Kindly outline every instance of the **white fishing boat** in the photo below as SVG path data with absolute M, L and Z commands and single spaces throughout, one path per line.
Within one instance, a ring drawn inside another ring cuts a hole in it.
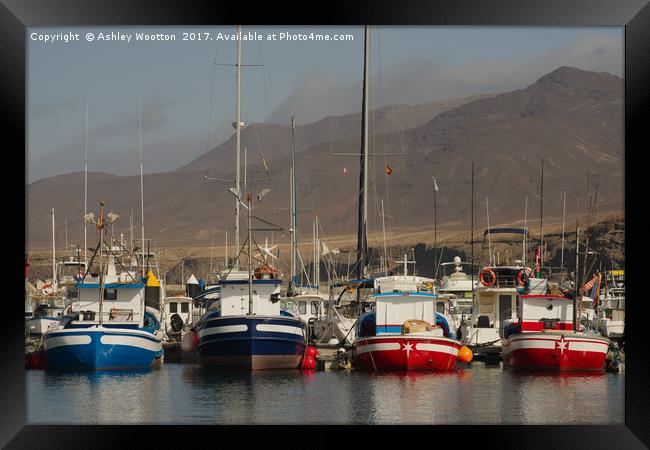
M 597 329 L 602 335 L 615 340 L 620 340 L 624 337 L 625 329 L 625 295 L 624 274 L 624 270 L 614 270 L 607 273 L 604 279 L 604 286 L 600 290 L 600 294 L 597 301 L 599 301 L 598 314 L 595 320 Z
M 162 321 L 165 334 L 170 340 L 175 340 L 180 341 L 182 337 L 182 332 L 189 330 L 194 323 L 193 304 L 193 300 L 190 296 L 169 296 L 163 300 L 162 313 L 163 320 Z
M 59 327 L 63 316 L 63 307 L 51 306 L 47 304 L 39 304 L 33 312 L 33 315 L 27 319 L 25 325 L 27 334 L 34 336 L 40 336 L 44 334 L 49 330 L 53 330 Z
M 502 342 L 504 367 L 514 369 L 564 371 L 603 371 L 610 343 L 608 339 L 586 331 L 578 331 L 574 312 L 576 305 L 574 299 L 560 295 L 538 294 L 534 295 L 520 295 L 517 299 L 517 317 L 513 320 L 504 321 L 502 325 Z
M 440 264 L 444 271 L 446 266 L 454 266 L 453 272 L 449 275 L 443 274 L 440 284 L 436 289 L 440 301 L 447 299 L 449 306 L 449 315 L 453 323 L 454 330 L 458 331 L 462 323 L 471 317 L 473 304 L 473 291 L 481 285 L 477 275 L 473 277 L 463 271 L 462 265 L 469 265 L 469 263 L 463 262 L 459 256 L 455 256 L 453 261 Z
M 408 275 L 407 265 L 416 261 L 408 261 L 406 253 L 401 263 L 405 266 L 403 275 L 386 276 L 375 279 L 375 292 L 372 297 L 376 306 L 373 310 L 361 315 L 356 327 L 356 336 L 352 350 L 353 366 L 363 370 L 449 370 L 455 367 L 456 359 L 462 343 L 456 339 L 454 331 L 449 325 L 450 317 L 443 314 L 449 310 L 447 299 L 441 299 L 434 293 L 434 280 L 430 278 Z
M 154 315 L 145 309 L 145 292 L 146 278 L 135 278 L 129 271 L 117 274 L 114 254 L 104 255 L 106 224 L 114 222 L 119 217 L 111 212 L 104 217 L 104 204 L 102 201 L 99 216 L 95 219 L 94 214 L 86 216 L 86 220 L 96 224 L 100 235 L 100 242 L 96 255 L 99 266 L 97 276 L 85 276 L 76 286 L 80 295 L 72 302 L 59 328 L 45 333 L 43 337 L 43 347 L 45 354 L 45 367 L 49 370 L 72 370 L 145 369 L 160 363 L 163 354 L 160 324 Z
M 479 274 L 479 285 L 475 291 L 471 318 L 463 322 L 458 333 L 460 339 L 473 350 L 475 355 L 479 355 L 498 360 L 501 352 L 501 341 L 500 330 L 505 323 L 515 319 L 518 305 L 519 294 L 527 293 L 532 294 L 546 294 L 548 289 L 548 280 L 541 278 L 531 278 L 532 269 L 525 267 L 522 263 L 525 257 L 525 251 L 521 260 L 517 260 L 512 264 L 508 264 L 507 259 L 503 265 L 496 261 L 495 256 L 490 249 L 489 260 L 495 262 L 484 267 Z M 485 230 L 484 235 L 490 239 L 490 234 L 518 234 L 523 236 L 525 243 L 529 232 L 526 228 L 492 228 Z

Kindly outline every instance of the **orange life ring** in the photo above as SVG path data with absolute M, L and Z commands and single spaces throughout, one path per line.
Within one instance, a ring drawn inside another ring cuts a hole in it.
M 527 285 L 529 281 L 529 277 L 525 270 L 520 270 L 520 271 L 517 276 L 517 281 L 519 286 L 523 286 Z
M 254 275 L 255 279 L 261 279 L 265 275 L 269 275 L 272 277 L 278 274 L 278 270 L 275 268 L 271 266 L 265 265 L 264 265 L 257 267 L 254 271 Z
M 488 267 L 485 267 L 480 273 L 479 278 L 482 284 L 487 287 L 492 286 L 496 281 L 496 275 L 492 269 Z M 485 274 L 489 274 L 490 278 L 490 281 L 486 281 L 485 278 Z

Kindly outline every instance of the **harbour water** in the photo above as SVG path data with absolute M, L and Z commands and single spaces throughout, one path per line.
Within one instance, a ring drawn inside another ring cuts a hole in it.
M 37 370 L 26 371 L 27 422 L 31 424 L 432 424 L 624 424 L 624 372 L 587 374 L 515 373 L 476 362 L 464 369 L 446 373 L 414 372 L 372 373 L 353 371 L 271 371 L 239 372 L 207 371 L 190 364 L 163 364 L 161 368 L 138 372 L 91 372 L 59 373 Z

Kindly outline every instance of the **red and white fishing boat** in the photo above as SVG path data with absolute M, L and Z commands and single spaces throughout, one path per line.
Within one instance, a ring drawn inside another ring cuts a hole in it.
M 352 351 L 353 367 L 363 370 L 453 370 L 460 350 L 465 362 L 471 361 L 471 351 L 455 338 L 447 320 L 443 315 L 436 312 L 436 301 L 438 297 L 433 291 L 433 279 L 406 275 L 406 257 L 404 261 L 405 274 L 401 276 L 382 277 L 375 280 L 377 294 L 373 295 L 375 303 L 375 309 L 362 315 L 359 319 L 356 332 L 357 336 Z
M 574 300 L 564 296 L 543 294 L 545 295 L 520 295 L 518 304 L 517 320 L 505 325 L 502 330 L 502 354 L 504 367 L 516 369 L 566 371 L 604 371 L 606 357 L 610 343 L 609 339 L 595 334 L 591 334 L 574 330 Z

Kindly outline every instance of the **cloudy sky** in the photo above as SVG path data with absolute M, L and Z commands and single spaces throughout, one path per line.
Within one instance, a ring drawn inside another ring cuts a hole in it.
M 217 39 L 219 33 L 232 34 L 235 27 L 83 27 L 53 28 L 31 27 L 27 30 L 28 117 L 27 182 L 83 169 L 86 110 L 88 104 L 88 169 L 123 175 L 139 174 L 138 103 L 142 110 L 144 169 L 146 173 L 175 170 L 231 136 L 235 107 L 235 73 L 236 43 Z M 527 86 L 546 73 L 564 65 L 623 76 L 624 31 L 622 27 L 560 28 L 474 27 L 373 27 L 371 36 L 372 106 L 395 103 L 413 104 L 479 94 L 505 92 Z M 329 116 L 360 111 L 363 61 L 363 27 L 243 27 L 242 32 L 257 32 L 265 41 L 242 41 L 243 70 L 242 81 L 242 121 L 288 123 L 292 112 L 300 125 Z M 280 40 L 280 33 L 295 34 L 352 35 L 352 40 L 340 41 Z M 133 34 L 131 41 L 86 41 L 88 32 Z M 135 41 L 136 32 L 175 34 L 177 41 Z M 43 42 L 37 36 L 69 34 L 78 32 L 80 41 Z M 213 40 L 182 41 L 183 32 L 209 33 Z M 265 40 L 275 32 L 277 40 Z

